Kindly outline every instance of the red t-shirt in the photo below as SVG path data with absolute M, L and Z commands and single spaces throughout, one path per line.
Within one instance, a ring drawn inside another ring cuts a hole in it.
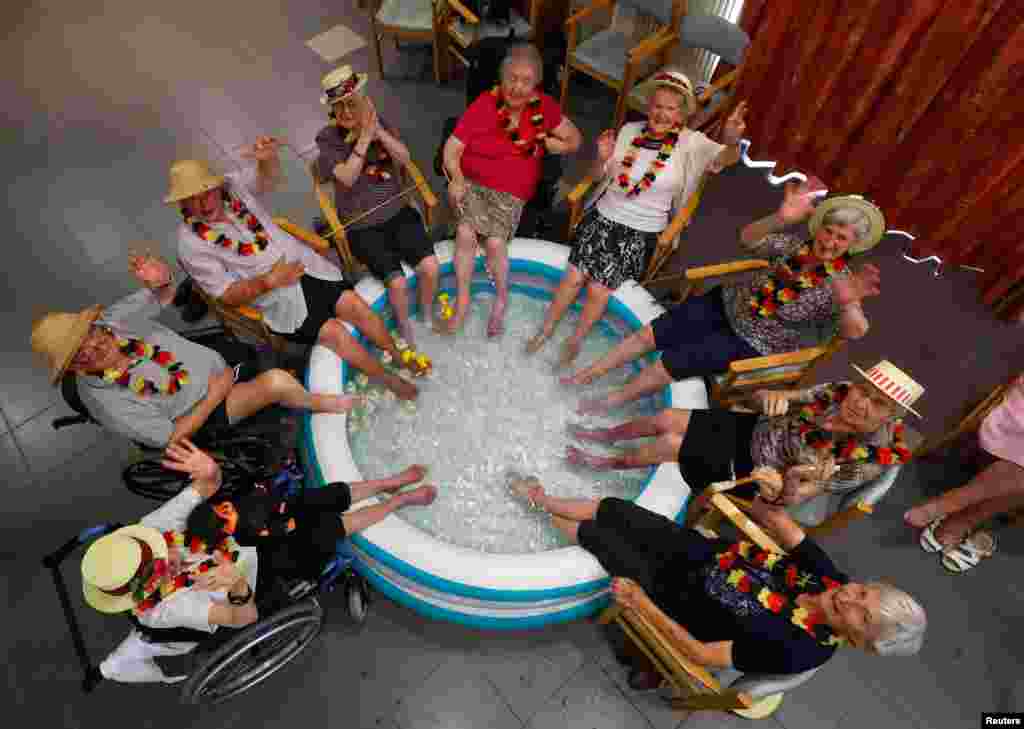
M 454 136 L 466 146 L 461 161 L 462 172 L 471 181 L 498 191 L 509 193 L 526 202 L 533 196 L 542 173 L 541 157 L 527 156 L 512 142 L 507 131 L 499 125 L 497 113 L 497 97 L 489 91 L 480 95 L 465 111 L 454 130 Z M 549 132 L 561 123 L 562 115 L 559 104 L 543 92 L 540 96 L 543 119 L 540 131 Z M 529 107 L 524 107 L 520 113 L 519 131 L 531 129 Z

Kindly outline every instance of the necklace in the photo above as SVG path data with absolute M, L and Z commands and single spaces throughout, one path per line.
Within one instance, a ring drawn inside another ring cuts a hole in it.
M 680 130 L 677 126 L 662 135 L 655 135 L 648 125 L 645 125 L 641 133 L 631 141 L 630 147 L 621 164 L 624 169 L 619 175 L 617 179 L 620 188 L 625 192 L 627 197 L 635 197 L 652 186 L 659 172 L 664 169 L 678 141 Z M 657 154 L 641 177 L 630 187 L 630 172 L 636 160 L 636 149 L 657 149 Z
M 813 289 L 827 282 L 835 275 L 848 269 L 850 257 L 847 253 L 828 261 L 822 261 L 812 254 L 810 245 L 805 244 L 790 257 L 779 260 L 763 284 L 758 287 L 749 301 L 751 312 L 759 318 L 774 318 L 779 307 L 796 300 L 802 291 Z M 805 266 L 812 263 L 816 264 L 810 270 L 799 271 Z
M 250 256 L 264 251 L 269 244 L 269 238 L 263 226 L 255 215 L 250 212 L 238 197 L 233 195 L 225 187 L 224 192 L 228 209 L 240 220 L 256 238 L 251 242 L 240 242 L 233 239 L 224 234 L 214 231 L 205 221 L 194 215 L 190 216 L 182 206 L 182 214 L 185 221 L 200 238 L 210 243 L 233 251 L 242 256 Z
M 150 610 L 178 590 L 191 587 L 197 574 L 203 574 L 217 566 L 216 560 L 211 557 L 168 579 L 170 575 L 167 560 L 156 559 L 138 576 L 131 582 L 131 593 L 135 602 L 133 611 L 137 617 Z M 239 557 L 238 545 L 230 536 L 226 538 L 213 548 L 232 562 L 237 562 Z M 185 550 L 185 537 L 181 532 L 167 531 L 162 534 L 169 549 Z M 205 553 L 209 550 L 203 541 L 194 537 L 189 541 L 188 549 L 191 554 Z
M 527 120 L 531 129 L 522 134 L 516 128 L 510 111 L 499 86 L 495 86 L 491 92 L 496 98 L 496 107 L 499 126 L 505 131 L 509 138 L 525 157 L 542 156 L 544 152 L 543 140 L 547 137 L 547 133 L 543 131 L 542 126 L 544 119 L 541 109 L 541 100 L 539 96 L 534 96 L 527 102 L 526 107 L 529 113 Z
M 902 464 L 910 460 L 911 454 L 905 443 L 905 429 L 902 422 L 897 422 L 893 427 L 894 440 L 891 447 L 882 447 L 864 443 L 855 435 L 846 435 L 839 438 L 836 433 L 818 427 L 815 420 L 834 406 L 840 406 L 849 394 L 850 385 L 844 383 L 826 388 L 810 403 L 803 405 L 797 413 L 799 424 L 799 434 L 805 444 L 819 451 L 830 449 L 837 463 L 864 462 L 872 462 L 884 465 Z
M 183 368 L 181 362 L 174 359 L 174 354 L 156 345 L 149 344 L 143 340 L 130 338 L 124 339 L 118 338 L 117 343 L 118 349 L 124 354 L 136 358 L 135 362 L 123 369 L 113 368 L 104 371 L 102 377 L 104 381 L 130 389 L 137 395 L 144 396 L 155 394 L 172 395 L 179 391 L 182 385 L 189 384 L 188 371 Z M 168 372 L 169 377 L 164 385 L 158 386 L 152 381 L 140 376 L 132 378 L 129 371 L 137 362 L 147 359 L 157 364 Z

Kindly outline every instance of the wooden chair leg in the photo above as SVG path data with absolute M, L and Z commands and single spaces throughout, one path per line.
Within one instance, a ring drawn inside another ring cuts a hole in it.
M 381 77 L 384 75 L 384 70 L 381 45 L 381 36 L 376 27 L 377 26 L 373 22 L 371 30 L 373 38 L 376 57 L 378 65 L 378 70 Z
M 571 65 L 567 56 L 564 66 L 561 82 L 561 87 L 560 106 L 563 114 L 568 114 L 568 108 L 567 104 L 568 100 L 569 83 L 571 74 Z

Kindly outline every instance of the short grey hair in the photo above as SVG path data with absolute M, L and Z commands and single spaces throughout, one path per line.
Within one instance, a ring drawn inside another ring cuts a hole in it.
M 533 68 L 538 86 L 543 82 L 543 59 L 539 51 L 533 44 L 523 43 L 511 47 L 502 61 L 500 67 L 500 77 L 503 81 L 508 70 L 513 64 L 522 63 L 528 64 Z
M 923 644 L 927 625 L 927 618 L 923 607 L 909 594 L 885 582 L 873 582 L 867 584 L 878 588 L 880 592 L 880 602 L 876 635 L 868 644 L 869 649 L 879 655 L 913 655 L 919 652 Z
M 869 235 L 871 229 L 871 221 L 863 211 L 854 207 L 837 206 L 831 209 L 822 217 L 821 226 L 834 225 L 848 226 L 852 228 L 859 243 Z

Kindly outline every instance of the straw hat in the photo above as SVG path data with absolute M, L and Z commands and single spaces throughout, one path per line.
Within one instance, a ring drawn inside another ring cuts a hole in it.
M 165 539 L 158 530 L 138 524 L 122 528 L 97 540 L 89 547 L 82 561 L 83 594 L 86 602 L 100 612 L 115 613 L 129 610 L 136 604 L 131 590 L 127 588 L 141 566 L 143 551 L 141 543 L 147 544 L 152 553 L 153 559 L 168 559 L 168 549 Z M 113 594 L 122 590 L 125 594 Z
M 344 65 L 330 72 L 321 79 L 322 94 L 319 101 L 324 105 L 333 104 L 362 90 L 368 81 L 368 74 L 355 73 L 350 65 Z
M 886 227 L 883 213 L 877 206 L 859 195 L 844 195 L 827 199 L 818 205 L 808 224 L 811 235 L 815 235 L 825 215 L 831 210 L 838 208 L 854 208 L 866 215 L 870 223 L 870 229 L 867 237 L 850 245 L 849 250 L 850 254 L 858 254 L 866 251 L 876 246 L 885 233 Z
M 213 174 L 205 161 L 197 160 L 179 160 L 172 164 L 169 171 L 170 189 L 164 200 L 168 204 L 178 202 L 224 185 L 224 176 Z
M 693 84 L 685 74 L 677 71 L 660 71 L 641 84 L 639 91 L 644 97 L 649 99 L 656 89 L 660 87 L 669 88 L 683 95 L 686 103 L 686 112 L 689 116 L 696 111 L 696 99 Z
M 907 374 L 887 360 L 883 360 L 866 371 L 851 363 L 851 366 L 871 384 L 903 408 L 919 417 L 923 417 L 911 407 L 921 396 L 924 392 L 924 387 L 911 378 Z
M 58 384 L 89 332 L 90 328 L 102 312 L 104 307 L 97 305 L 75 313 L 62 312 L 46 314 L 34 323 L 32 328 L 31 345 L 34 351 L 46 357 L 51 373 L 51 383 Z

